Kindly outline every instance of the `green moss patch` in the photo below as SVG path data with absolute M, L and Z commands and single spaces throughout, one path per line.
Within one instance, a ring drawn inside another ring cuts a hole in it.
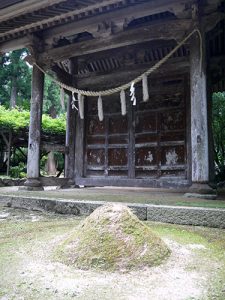
M 56 252 L 57 259 L 66 264 L 74 266 L 83 269 L 89 269 L 91 268 L 103 270 L 126 270 L 137 269 L 146 266 L 154 266 L 160 264 L 170 253 L 170 251 L 163 241 L 152 232 L 149 227 L 142 222 L 132 213 L 130 209 L 125 206 L 118 204 L 108 204 L 97 209 L 88 217 L 84 221 L 58 248 Z

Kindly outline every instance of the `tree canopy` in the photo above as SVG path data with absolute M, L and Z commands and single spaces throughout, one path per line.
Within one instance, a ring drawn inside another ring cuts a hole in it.
M 8 107 L 15 107 L 16 105 L 28 109 L 30 101 L 31 95 L 31 70 L 28 66 L 22 59 L 27 55 L 28 51 L 25 49 L 21 49 L 4 54 L 1 58 L 0 66 L 0 84 L 1 88 L 0 91 L 0 103 Z
M 1 56 L 0 65 L 0 104 L 5 106 L 7 108 L 12 108 L 16 106 L 29 110 L 30 109 L 32 68 L 23 60 L 28 53 L 28 49 L 23 49 L 19 50 L 16 50 L 5 54 Z M 43 108 L 43 112 L 52 116 L 55 117 L 64 112 L 65 112 L 65 108 L 61 106 L 60 92 L 60 88 L 53 82 L 47 77 L 45 77 L 44 94 Z

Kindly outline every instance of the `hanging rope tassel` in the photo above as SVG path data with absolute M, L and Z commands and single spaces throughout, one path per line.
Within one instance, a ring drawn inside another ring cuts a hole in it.
M 142 80 L 143 96 L 143 101 L 146 102 L 149 100 L 149 96 L 148 85 L 148 79 L 146 74 L 144 74 Z
M 98 100 L 98 113 L 99 121 L 102 122 L 104 118 L 103 111 L 103 106 L 102 99 L 101 95 L 99 95 Z
M 84 97 L 83 95 L 79 93 L 78 96 L 78 100 L 79 114 L 81 119 L 84 119 Z
M 126 97 L 125 92 L 123 89 L 120 93 L 121 108 L 121 109 L 122 116 L 125 116 L 127 112 L 126 111 Z

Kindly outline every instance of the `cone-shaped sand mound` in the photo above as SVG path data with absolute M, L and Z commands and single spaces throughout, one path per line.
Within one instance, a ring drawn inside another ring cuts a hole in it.
M 88 217 L 85 220 L 57 250 L 57 257 L 64 263 L 83 269 L 87 269 L 92 268 L 104 270 L 124 270 L 137 269 L 146 266 L 152 266 L 160 264 L 170 253 L 170 251 L 163 241 L 152 232 L 149 227 L 142 222 L 132 213 L 130 209 L 125 206 L 117 204 L 103 206 L 97 209 Z

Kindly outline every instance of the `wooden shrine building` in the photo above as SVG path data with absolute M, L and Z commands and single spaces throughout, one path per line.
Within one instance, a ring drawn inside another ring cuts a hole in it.
M 225 2 L 220 0 L 55 0 L 1 0 L 0 5 L 0 53 L 25 47 L 30 51 L 29 62 L 33 63 L 33 74 L 31 112 L 28 152 L 28 174 L 27 187 L 40 188 L 39 175 L 39 161 L 41 137 L 41 121 L 44 79 L 46 73 L 57 79 L 69 95 L 69 102 L 67 114 L 66 155 L 65 175 L 71 183 L 88 186 L 102 186 L 106 185 L 152 187 L 178 187 L 191 186 L 201 191 L 206 188 L 213 175 L 213 159 L 211 121 L 211 96 L 213 91 L 225 91 Z M 128 83 L 127 87 L 110 94 L 110 90 Z M 102 93 L 108 89 L 109 96 Z M 88 91 L 98 92 L 86 95 Z M 139 82 L 134 80 L 141 75 Z M 144 73 L 150 69 L 150 73 Z M 80 90 L 76 93 L 70 92 Z M 171 53 L 178 46 L 177 50 Z

